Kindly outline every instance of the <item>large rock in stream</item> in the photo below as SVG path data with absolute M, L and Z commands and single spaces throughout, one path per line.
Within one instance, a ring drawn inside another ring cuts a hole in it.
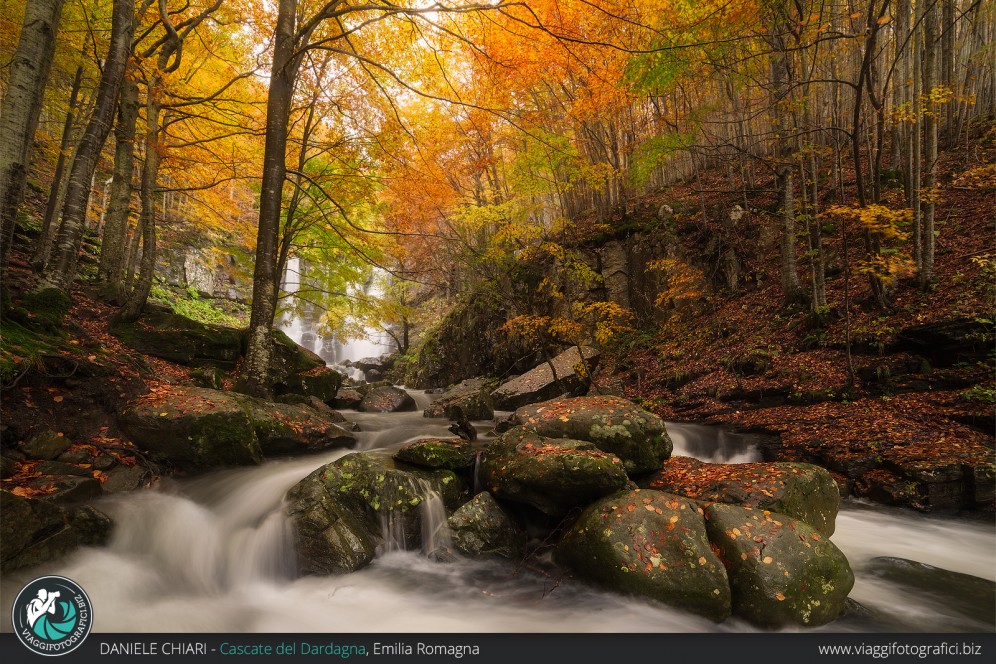
M 396 463 L 389 456 L 373 453 L 352 453 L 317 470 L 293 487 L 287 495 L 287 513 L 291 518 L 300 567 L 305 573 L 328 574 L 351 572 L 369 563 L 386 535 L 405 548 L 420 547 L 422 538 L 423 504 L 437 495 L 445 504 L 456 506 L 462 491 L 461 483 L 453 473 L 446 470 L 426 471 Z
M 733 612 L 756 624 L 767 627 L 781 627 L 789 625 L 819 626 L 836 619 L 843 610 L 854 581 L 854 576 L 845 557 L 835 545 L 808 524 L 783 514 L 717 503 L 705 507 L 706 527 L 710 541 L 718 550 L 729 575 L 733 601 Z
M 390 412 L 413 411 L 417 410 L 417 405 L 413 398 L 404 389 L 389 385 L 384 385 L 367 390 L 359 404 L 358 409 L 364 412 Z
M 447 390 L 437 398 L 422 412 L 425 417 L 440 418 L 444 417 L 453 420 L 485 420 L 495 417 L 489 388 L 494 384 L 482 379 L 469 379 Z
M 695 503 L 681 497 L 650 490 L 637 490 L 614 494 L 589 506 L 554 550 L 554 561 L 581 578 L 620 592 L 644 596 L 721 622 L 731 614 L 731 596 L 726 569 L 710 547 L 702 511 Z
M 661 468 L 661 464 L 670 457 L 673 445 L 660 418 L 624 398 L 612 396 L 589 396 L 584 397 L 557 399 L 519 408 L 514 412 L 513 421 L 526 429 L 548 438 L 566 438 L 590 442 L 600 450 L 621 458 L 627 472 L 636 474 L 655 471 Z
M 525 533 L 520 530 L 512 518 L 508 515 L 491 494 L 485 491 L 478 494 L 471 500 L 455 511 L 448 519 L 448 525 L 452 534 L 454 548 L 465 555 L 473 557 L 500 557 L 517 560 L 525 556 L 527 538 Z
M 119 425 L 137 446 L 178 467 L 197 469 L 260 463 L 264 455 L 311 452 L 352 445 L 356 438 L 337 424 L 335 418 L 302 404 L 282 404 L 265 401 L 237 393 L 200 388 L 169 386 L 153 392 L 128 406 L 119 417 Z
M 429 469 L 464 470 L 472 468 L 475 464 L 477 453 L 469 441 L 460 438 L 452 439 L 427 438 L 414 441 L 403 446 L 394 455 L 394 460 Z
M 617 492 L 631 484 L 619 458 L 597 449 L 592 443 L 577 440 L 546 438 L 518 426 L 507 432 L 489 446 L 480 459 L 480 482 L 499 498 L 528 504 L 551 516 L 564 516 L 573 509 L 582 507 L 601 497 Z
M 574 346 L 557 356 L 550 362 L 544 362 L 525 373 L 502 384 L 491 395 L 495 408 L 501 410 L 513 410 L 525 405 L 554 398 L 563 395 L 582 395 L 586 389 L 586 384 L 578 374 L 577 368 L 581 363 L 582 353 Z M 582 352 L 589 370 L 593 370 L 599 360 L 599 350 L 585 346 Z
M 828 471 L 815 465 L 793 462 L 762 462 L 739 464 L 711 464 L 688 457 L 674 457 L 665 463 L 661 470 L 640 485 L 659 490 L 670 492 L 700 501 L 726 503 L 787 514 L 808 524 L 827 537 L 833 534 L 840 498 L 838 486 Z

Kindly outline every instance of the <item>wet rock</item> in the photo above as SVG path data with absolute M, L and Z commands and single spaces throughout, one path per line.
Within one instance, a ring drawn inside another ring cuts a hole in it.
M 32 436 L 20 446 L 21 451 L 29 457 L 35 459 L 54 460 L 71 447 L 73 443 L 65 436 L 50 429 L 46 429 Z
M 76 533 L 70 526 L 64 510 L 58 506 L 46 501 L 21 497 L 4 490 L 0 494 L 0 513 L 4 514 L 0 522 L 0 568 L 5 573 L 18 568 L 32 566 L 55 559 L 74 549 L 80 541 Z
M 450 432 L 467 441 L 474 441 L 478 437 L 476 428 L 466 419 L 460 419 L 447 427 Z
M 80 446 L 75 449 L 71 449 L 59 455 L 57 460 L 68 464 L 92 464 L 95 457 L 89 448 Z
M 331 494 L 323 478 L 324 468 L 319 468 L 288 491 L 286 512 L 291 521 L 299 569 L 303 574 L 320 575 L 345 574 L 364 567 L 374 558 L 379 537 Z
M 44 475 L 27 481 L 26 485 L 30 488 L 45 492 L 37 497 L 44 501 L 68 505 L 81 503 L 97 497 L 102 493 L 102 485 L 98 480 L 92 477 L 83 477 L 76 475 Z
M 688 457 L 674 457 L 665 463 L 662 470 L 647 480 L 646 485 L 651 488 L 670 492 L 700 501 L 726 503 L 787 514 L 808 524 L 827 537 L 832 535 L 840 500 L 839 490 L 829 471 L 809 464 L 792 462 L 731 464 L 710 464 Z
M 347 447 L 355 444 L 356 437 L 338 424 L 343 418 L 333 411 L 323 413 L 308 405 L 282 404 L 256 401 L 250 402 L 247 406 L 260 447 L 264 456 L 274 456 L 315 452 L 340 447 Z
M 342 409 L 357 410 L 360 406 L 365 392 L 357 388 L 340 388 L 337 392 L 332 404 L 333 408 Z
M 405 445 L 396 452 L 394 456 L 395 460 L 421 467 L 433 469 L 462 470 L 474 467 L 476 457 L 476 452 L 468 441 L 461 439 L 446 439 L 430 438 L 415 441 Z
M 447 521 L 452 535 L 454 548 L 462 554 L 472 557 L 483 557 L 494 556 L 517 560 L 525 556 L 527 536 L 519 529 L 511 518 L 488 492 L 481 492 L 454 512 Z
M 601 451 L 589 442 L 565 439 L 549 439 L 518 427 L 507 432 L 489 446 L 481 458 L 480 482 L 499 498 L 528 504 L 551 516 L 563 516 L 573 509 L 582 507 L 601 497 L 620 491 L 630 484 L 622 463 L 617 457 Z
M 756 624 L 766 627 L 803 626 L 819 626 L 836 619 L 845 607 L 846 600 L 854 582 L 854 577 L 846 558 L 829 539 L 807 524 L 784 514 L 717 503 L 705 507 L 706 525 L 709 539 L 718 550 L 728 573 L 732 594 L 733 612 Z
M 388 412 L 411 411 L 417 410 L 416 401 L 404 390 L 394 386 L 381 386 L 373 388 L 366 392 L 359 406 L 359 410 L 366 412 Z
M 90 546 L 103 546 L 108 542 L 113 528 L 113 523 L 110 517 L 92 506 L 84 505 L 68 511 L 67 516 L 68 522 L 75 532 L 80 545 Z
M 92 471 L 73 464 L 56 461 L 44 461 L 36 465 L 35 470 L 43 475 L 70 475 L 86 477 L 92 477 Z
M 945 608 L 950 609 L 978 623 L 979 630 L 996 628 L 996 585 L 993 581 L 936 567 L 920 562 L 894 557 L 878 557 L 871 560 L 865 569 L 868 573 L 892 583 L 907 587 L 919 595 L 927 595 L 937 599 Z
M 323 467 L 318 476 L 338 505 L 349 512 L 369 532 L 379 535 L 386 530 L 402 540 L 408 548 L 415 548 L 421 545 L 422 504 L 433 491 L 447 504 L 457 505 L 462 489 L 461 481 L 449 470 L 424 470 L 398 463 L 385 455 L 373 453 L 353 453 Z
M 575 369 L 581 362 L 581 354 L 575 346 L 562 353 L 551 361 L 556 372 L 556 379 L 549 363 L 544 362 L 524 374 L 505 382 L 490 394 L 495 408 L 501 410 L 513 410 L 522 406 L 554 398 L 564 394 L 575 395 L 581 394 L 588 388 Z M 597 365 L 599 353 L 596 349 L 584 346 L 584 357 L 591 371 Z
M 554 561 L 579 577 L 617 591 L 644 596 L 720 621 L 729 616 L 731 609 L 730 589 L 725 568 L 710 547 L 701 510 L 690 500 L 653 490 L 636 490 L 616 494 L 601 500 L 588 507 L 554 550 Z
M 331 420 L 336 423 L 342 423 L 346 422 L 346 418 L 324 401 L 315 396 L 308 396 L 297 394 L 286 394 L 277 397 L 276 402 L 284 404 L 306 406 L 316 411 L 321 415 Z
M 151 475 L 150 471 L 142 466 L 137 465 L 132 467 L 120 466 L 111 470 L 107 474 L 107 478 L 103 486 L 104 493 L 117 493 L 135 490 L 144 486 L 145 482 L 147 476 Z
M 492 384 L 482 379 L 472 379 L 463 381 L 458 385 L 446 391 L 433 402 L 423 413 L 425 417 L 443 417 L 453 420 L 483 420 L 493 418 L 494 412 L 491 403 L 490 391 Z
M 590 442 L 603 451 L 619 457 L 628 473 L 640 473 L 658 470 L 671 453 L 672 443 L 660 418 L 623 398 L 608 396 L 592 396 L 554 400 L 523 407 L 515 411 L 514 422 L 544 437 L 582 440 Z

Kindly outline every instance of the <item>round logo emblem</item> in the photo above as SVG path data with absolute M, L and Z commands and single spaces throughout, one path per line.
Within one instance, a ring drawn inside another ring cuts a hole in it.
M 42 655 L 52 656 L 66 654 L 80 646 L 91 630 L 93 619 L 92 605 L 89 598 L 79 585 L 67 578 L 56 576 L 47 576 L 33 580 L 22 589 L 13 603 L 12 616 L 13 629 L 20 641 L 31 650 Z

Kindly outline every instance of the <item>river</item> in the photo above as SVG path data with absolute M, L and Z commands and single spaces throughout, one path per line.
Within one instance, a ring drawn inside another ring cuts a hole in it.
M 163 482 L 158 489 L 104 498 L 96 505 L 114 517 L 116 527 L 111 543 L 105 548 L 85 548 L 56 563 L 3 575 L 3 629 L 10 630 L 10 603 L 23 583 L 46 572 L 66 576 L 81 584 L 93 600 L 96 630 L 108 632 L 641 632 L 747 631 L 756 629 L 735 618 L 719 624 L 656 603 L 609 593 L 575 582 L 559 581 L 544 560 L 532 566 L 494 561 L 435 562 L 414 551 L 388 551 L 360 572 L 338 577 L 296 577 L 290 530 L 280 508 L 285 491 L 310 471 L 349 452 L 343 450 L 295 459 L 271 461 L 257 467 L 217 472 L 191 480 Z M 902 557 L 991 580 L 995 579 L 996 541 L 992 524 L 923 515 L 846 501 L 838 517 L 833 540 L 850 559 L 857 578 L 851 597 L 865 608 L 820 629 L 831 631 L 991 631 L 993 627 L 970 617 L 973 612 L 941 594 L 916 591 L 907 583 L 883 580 L 870 561 L 879 556 Z M 446 420 L 424 419 L 420 413 L 371 414 L 346 411 L 346 417 L 360 425 L 357 448 L 392 450 L 417 437 L 448 436 Z M 676 452 L 712 461 L 743 462 L 758 458 L 749 439 L 705 426 L 669 425 Z M 421 392 L 412 392 L 422 408 L 430 399 Z M 478 422 L 486 441 L 489 423 Z

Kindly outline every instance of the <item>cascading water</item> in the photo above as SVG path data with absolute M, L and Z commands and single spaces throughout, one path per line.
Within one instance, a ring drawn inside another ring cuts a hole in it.
M 442 564 L 425 555 L 447 546 L 443 504 L 427 490 L 421 505 L 424 552 L 397 548 L 378 556 L 369 567 L 352 574 L 334 577 L 296 577 L 282 498 L 288 489 L 314 469 L 349 452 L 339 451 L 294 460 L 269 462 L 259 467 L 214 473 L 192 481 L 164 483 L 163 489 L 107 498 L 98 503 L 117 523 L 112 542 L 106 548 L 85 548 L 58 563 L 2 575 L 3 629 L 10 630 L 10 603 L 24 582 L 46 573 L 65 575 L 84 586 L 95 606 L 95 630 L 109 632 L 372 632 L 557 632 L 746 631 L 754 628 L 734 618 L 718 624 L 653 602 L 604 592 L 579 583 L 563 582 L 551 593 L 549 579 L 507 562 L 458 559 Z M 992 630 L 945 602 L 874 574 L 872 560 L 878 556 L 898 556 L 993 580 L 996 542 L 991 524 L 928 517 L 899 510 L 844 503 L 833 540 L 849 558 L 857 578 L 852 596 L 869 610 L 821 628 L 828 631 L 901 631 Z M 420 413 L 347 413 L 347 418 L 360 423 L 358 448 L 392 450 L 417 437 L 446 435 L 446 421 L 424 419 Z M 713 461 L 722 445 L 716 428 L 668 425 L 679 451 Z M 483 441 L 490 437 L 483 421 L 479 423 Z M 728 459 L 743 452 L 727 451 Z
M 319 329 L 319 318 L 312 313 L 306 312 L 304 316 L 284 315 L 280 321 L 280 327 L 291 339 L 322 357 L 327 363 L 354 380 L 364 380 L 364 372 L 356 368 L 344 366 L 343 362 L 375 357 L 395 351 L 388 334 L 381 329 L 374 327 L 365 328 L 363 337 L 359 339 L 342 340 L 332 336 L 323 336 Z M 387 275 L 379 270 L 375 270 L 367 284 L 349 286 L 348 292 L 351 296 L 377 299 L 384 295 L 384 281 Z M 301 287 L 301 260 L 292 256 L 287 261 L 283 276 L 282 289 L 289 295 L 297 292 Z

